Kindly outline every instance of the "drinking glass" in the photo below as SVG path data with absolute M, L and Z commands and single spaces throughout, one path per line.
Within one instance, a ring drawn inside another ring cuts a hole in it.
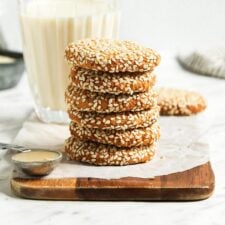
M 66 111 L 66 107 L 64 99 L 64 93 L 68 83 L 69 67 L 64 58 L 64 51 L 67 45 L 80 39 L 101 37 L 114 38 L 118 38 L 120 18 L 120 13 L 117 0 L 19 0 L 19 6 L 24 56 L 25 58 L 26 68 L 31 91 L 35 102 L 35 110 L 38 117 L 44 122 L 65 123 L 69 121 Z

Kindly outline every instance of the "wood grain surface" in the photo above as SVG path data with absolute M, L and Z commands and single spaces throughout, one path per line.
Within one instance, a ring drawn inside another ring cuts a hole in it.
M 11 188 L 16 195 L 24 198 L 35 199 L 62 200 L 105 200 L 132 201 L 136 200 L 143 201 L 185 201 L 206 199 L 212 195 L 214 189 L 215 179 L 210 163 L 205 164 L 186 171 L 163 176 L 159 176 L 152 179 L 126 177 L 128 178 L 114 179 L 80 178 L 42 179 L 29 179 L 15 178 L 11 179 Z

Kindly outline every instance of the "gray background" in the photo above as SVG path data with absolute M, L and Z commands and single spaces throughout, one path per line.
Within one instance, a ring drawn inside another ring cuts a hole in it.
M 225 39 L 225 0 L 121 0 L 122 15 L 121 34 L 121 38 L 132 39 L 149 45 L 160 50 L 164 50 L 167 49 L 172 51 L 187 48 L 189 49 L 198 46 L 207 46 L 221 44 Z M 2 16 L 0 18 L 0 23 L 8 41 L 10 48 L 15 49 L 21 49 L 21 44 L 19 28 L 17 0 L 0 0 Z

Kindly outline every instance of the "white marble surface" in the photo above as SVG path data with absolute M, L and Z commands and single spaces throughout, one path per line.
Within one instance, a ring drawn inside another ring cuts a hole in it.
M 168 86 L 183 87 L 187 89 L 199 90 L 208 100 L 209 105 L 206 113 L 210 115 L 210 119 L 211 125 L 208 134 L 209 141 L 211 145 L 211 159 L 216 178 L 216 187 L 214 195 L 205 201 L 187 202 L 181 203 L 177 202 L 79 202 L 53 201 L 38 201 L 21 199 L 16 197 L 11 193 L 7 178 L 0 180 L 0 225 L 33 225 L 37 224 L 42 225 L 80 224 L 85 225 L 90 224 L 103 225 L 108 224 L 112 225 L 115 224 L 128 225 L 137 224 L 172 225 L 176 224 L 183 225 L 197 225 L 201 224 L 208 225 L 225 225 L 225 180 L 224 176 L 225 166 L 225 103 L 225 80 L 194 75 L 181 69 L 173 59 L 169 58 L 166 54 L 162 54 L 163 59 L 161 66 L 157 71 L 159 75 L 159 84 Z M 0 91 L 0 142 L 11 142 L 20 128 L 23 122 L 32 110 L 32 103 L 25 79 L 24 78 L 17 88 L 5 91 Z

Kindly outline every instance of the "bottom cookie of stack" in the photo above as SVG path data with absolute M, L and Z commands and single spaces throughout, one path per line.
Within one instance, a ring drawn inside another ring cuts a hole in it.
M 104 166 L 121 166 L 134 164 L 147 162 L 152 159 L 155 153 L 156 149 L 156 144 L 154 143 L 150 145 L 146 146 L 130 147 L 118 147 L 111 145 L 98 143 L 94 142 L 84 141 L 78 141 L 72 136 L 66 140 L 65 145 L 65 152 L 67 156 L 70 160 L 74 160 L 84 162 L 95 165 Z

